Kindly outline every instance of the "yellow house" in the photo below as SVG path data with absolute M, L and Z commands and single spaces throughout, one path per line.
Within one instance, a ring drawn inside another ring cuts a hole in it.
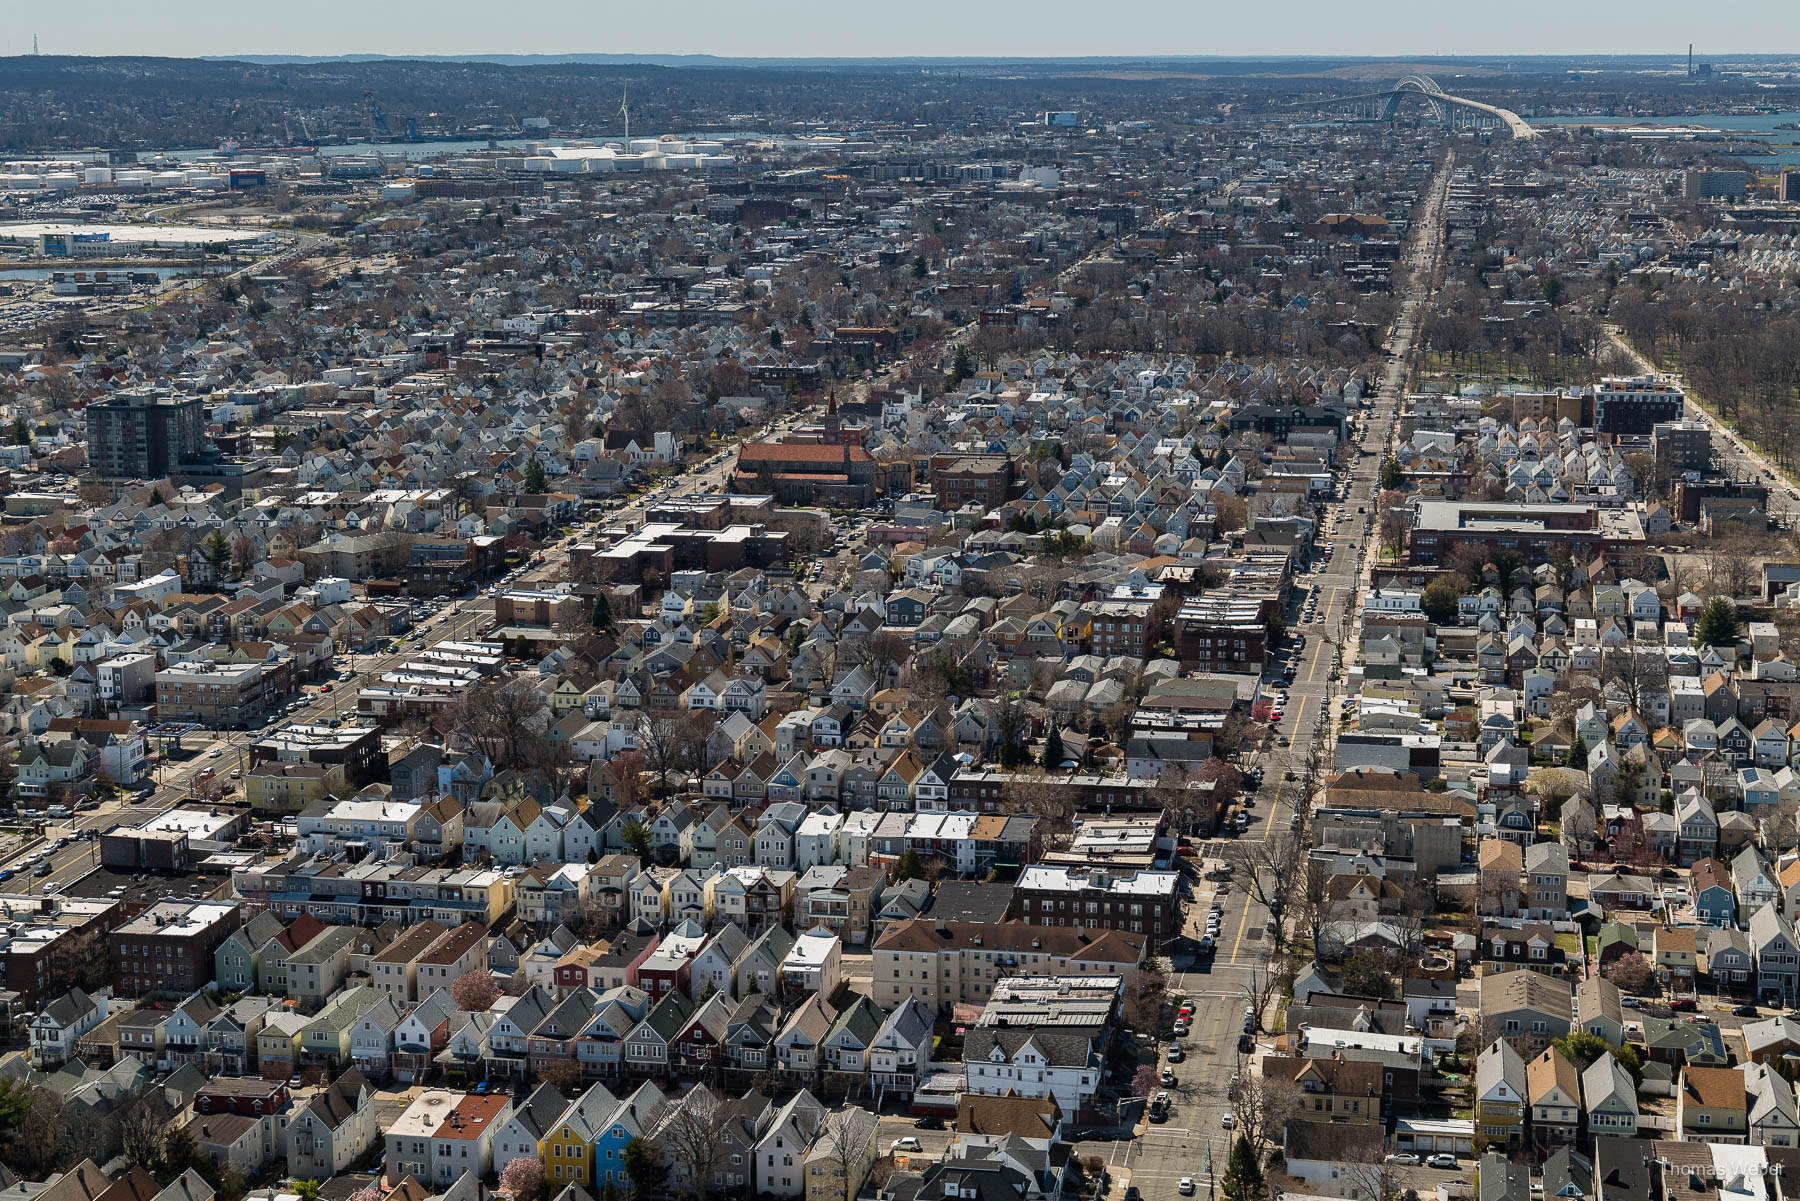
M 315 802 L 329 795 L 343 795 L 346 787 L 343 765 L 271 761 L 262 763 L 244 777 L 245 796 L 253 811 L 260 813 L 298 813 Z
M 592 1182 L 595 1143 L 599 1140 L 596 1125 L 605 1123 L 607 1112 L 617 1104 L 609 1093 L 598 1084 L 574 1101 L 560 1118 L 552 1124 L 539 1144 L 539 1157 L 548 1180 L 553 1183 L 552 1192 L 559 1192 L 562 1184 L 577 1183 L 586 1186 Z
M 559 718 L 573 710 L 583 708 L 585 700 L 585 690 L 575 683 L 572 678 L 564 677 L 551 693 L 549 703 L 552 714 Z
M 309 1020 L 292 1010 L 285 1009 L 267 1018 L 256 1039 L 259 1064 L 266 1068 L 281 1064 L 281 1071 L 290 1072 L 299 1066 L 302 1034 Z

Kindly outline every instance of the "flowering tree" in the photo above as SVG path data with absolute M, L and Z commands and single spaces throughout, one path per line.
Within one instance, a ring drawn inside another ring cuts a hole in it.
M 356 1191 L 350 1196 L 349 1201 L 384 1201 L 385 1194 L 380 1188 L 373 1186 L 367 1186 Z
M 450 996 L 460 1010 L 471 1012 L 487 1010 L 501 994 L 501 989 L 491 973 L 484 969 L 477 968 L 460 975 L 450 986 Z
M 545 1178 L 544 1170 L 539 1160 L 531 1156 L 522 1156 L 509 1161 L 500 1174 L 498 1187 L 500 1192 L 508 1194 L 516 1201 L 526 1201 L 537 1196 L 543 1185 Z M 353 1196 L 352 1201 L 361 1201 Z

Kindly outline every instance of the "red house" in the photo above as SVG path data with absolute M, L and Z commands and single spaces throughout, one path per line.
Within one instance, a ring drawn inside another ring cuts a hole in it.
M 698 1075 L 717 1068 L 723 1061 L 723 1049 L 732 1004 L 724 993 L 715 993 L 696 1012 L 674 1040 L 673 1057 L 679 1071 Z

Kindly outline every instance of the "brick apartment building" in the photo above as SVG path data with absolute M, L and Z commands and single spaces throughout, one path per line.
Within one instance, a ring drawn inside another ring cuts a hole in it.
M 215 950 L 240 924 L 239 906 L 220 902 L 160 902 L 106 936 L 113 967 L 115 986 L 122 997 L 141 997 L 151 994 L 189 995 L 213 979 Z
M 270 678 L 259 663 L 218 663 L 203 661 L 166 668 L 156 674 L 157 716 L 161 721 L 188 721 L 221 728 L 247 728 L 252 722 L 258 724 L 272 703 Z
M 1118 876 L 1099 868 L 1028 867 L 1022 872 L 1015 887 L 1015 897 L 1022 920 L 1044 926 L 1118 930 L 1159 939 L 1171 938 L 1180 930 L 1180 913 L 1177 899 L 1178 873 L 1140 870 Z
M 1009 457 L 1001 456 L 935 456 L 931 462 L 931 472 L 936 508 L 947 513 L 973 502 L 985 511 L 997 508 L 1009 499 L 1014 478 L 1013 464 Z
M 1178 609 L 1174 622 L 1175 645 L 1184 667 L 1208 671 L 1236 673 L 1260 672 L 1266 658 L 1267 629 L 1263 616 L 1263 604 L 1259 597 L 1209 593 L 1189 598 Z

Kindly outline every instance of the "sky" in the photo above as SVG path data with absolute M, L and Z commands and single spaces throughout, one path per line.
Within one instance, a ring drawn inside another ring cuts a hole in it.
M 573 53 L 706 54 L 739 57 L 804 57 L 1220 55 L 1684 54 L 1691 40 L 1700 54 L 1800 52 L 1800 0 L 1746 0 L 1704 5 L 1692 0 L 1636 0 L 1631 5 L 1580 0 L 1396 0 L 1354 6 L 1338 0 L 921 0 L 637 0 L 309 0 L 305 4 L 226 0 L 89 0 L 75 21 L 55 5 L 19 5 L 0 33 L 0 54 L 29 53 L 34 32 L 43 54 L 188 56 L 247 54 L 335 55 L 360 53 L 449 55 Z

